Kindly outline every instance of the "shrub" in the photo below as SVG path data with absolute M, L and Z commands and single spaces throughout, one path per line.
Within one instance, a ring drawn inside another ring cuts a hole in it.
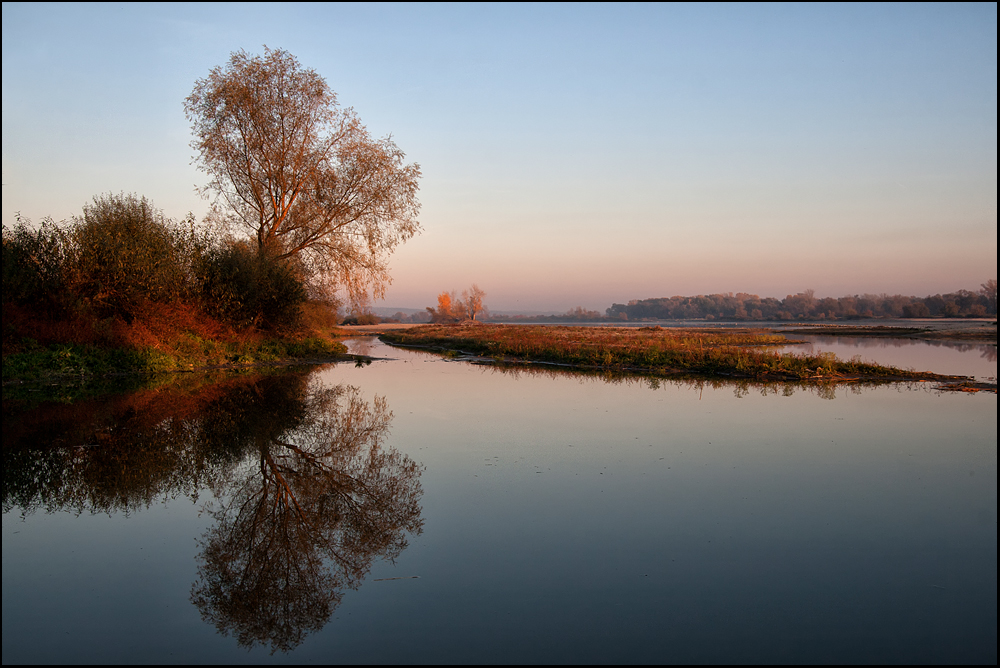
M 2 231 L 2 298 L 4 304 L 12 303 L 45 307 L 54 307 L 60 303 L 66 288 L 67 244 L 66 234 L 49 219 L 45 219 L 38 230 L 31 229 L 28 221 L 18 214 L 14 228 L 4 227 Z
M 377 325 L 383 320 L 373 313 L 365 312 L 353 314 L 344 319 L 342 324 L 347 325 Z
M 257 326 L 269 330 L 295 325 L 298 321 L 307 295 L 304 283 L 291 264 L 252 250 L 245 244 L 234 244 L 207 252 L 200 263 L 199 274 L 206 309 L 239 327 Z
M 119 315 L 130 321 L 143 302 L 164 302 L 175 298 L 185 287 L 186 279 L 170 222 L 144 196 L 111 194 L 95 197 L 93 204 L 85 205 L 83 219 L 77 219 L 72 235 L 75 247 L 75 280 L 78 293 L 90 302 L 101 315 Z

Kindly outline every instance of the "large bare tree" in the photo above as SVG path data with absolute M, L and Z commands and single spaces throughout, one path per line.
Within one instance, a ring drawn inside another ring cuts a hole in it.
M 290 52 L 265 48 L 264 56 L 235 51 L 225 67 L 215 67 L 205 79 L 199 79 L 184 106 L 193 131 L 198 164 L 212 179 L 205 190 L 216 193 L 217 210 L 252 235 L 259 250 L 277 258 L 298 260 L 310 276 L 332 279 L 354 299 L 369 293 L 380 298 L 389 282 L 387 255 L 421 229 L 417 220 L 419 164 L 405 164 L 405 155 L 390 138 L 373 139 L 352 109 L 339 107 L 336 94 L 318 73 L 302 66 Z

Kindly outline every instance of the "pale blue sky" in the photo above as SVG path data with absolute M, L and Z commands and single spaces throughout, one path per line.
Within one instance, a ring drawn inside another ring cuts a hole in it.
M 274 5 L 3 5 L 3 221 L 15 216 L 69 218 L 97 193 L 125 191 L 147 195 L 172 218 L 208 207 L 194 190 L 207 179 L 191 165 L 190 130 L 181 105 L 196 81 L 238 49 L 284 48 L 321 74 L 376 135 L 391 134 L 410 159 L 421 164 L 422 233 L 392 256 L 394 283 L 383 305 L 421 307 L 434 303 L 437 292 L 480 284 L 492 309 L 565 310 L 577 305 L 602 310 L 617 300 L 741 290 L 779 297 L 811 287 L 823 296 L 862 292 L 932 293 L 972 288 L 997 275 L 997 5 Z

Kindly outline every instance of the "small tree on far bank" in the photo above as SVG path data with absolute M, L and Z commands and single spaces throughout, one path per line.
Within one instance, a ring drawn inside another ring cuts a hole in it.
M 456 291 L 439 293 L 437 309 L 430 307 L 426 309 L 430 315 L 432 323 L 454 323 L 466 320 L 475 320 L 487 312 L 483 300 L 487 294 L 474 283 L 471 288 L 463 291 L 460 299 Z
M 484 314 L 486 310 L 483 300 L 487 294 L 477 284 L 473 284 L 470 289 L 464 290 L 462 294 L 463 298 L 465 316 L 471 320 L 476 321 L 478 315 Z
M 426 308 L 430 316 L 432 323 L 453 323 L 461 320 L 464 307 L 453 290 L 452 294 L 445 291 L 438 295 L 438 304 L 437 308 L 431 307 Z

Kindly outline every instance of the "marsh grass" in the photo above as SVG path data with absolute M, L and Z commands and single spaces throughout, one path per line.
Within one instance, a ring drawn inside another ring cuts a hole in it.
M 791 342 L 784 337 L 753 329 L 682 329 L 651 327 L 637 328 L 466 324 L 457 326 L 431 325 L 383 334 L 382 339 L 390 343 L 460 351 L 485 356 L 500 362 L 524 361 L 562 364 L 576 367 L 663 373 L 684 373 L 781 380 L 881 378 L 912 379 L 933 379 L 937 375 L 871 364 L 856 358 L 845 362 L 830 354 L 811 355 L 782 352 L 774 349 Z

